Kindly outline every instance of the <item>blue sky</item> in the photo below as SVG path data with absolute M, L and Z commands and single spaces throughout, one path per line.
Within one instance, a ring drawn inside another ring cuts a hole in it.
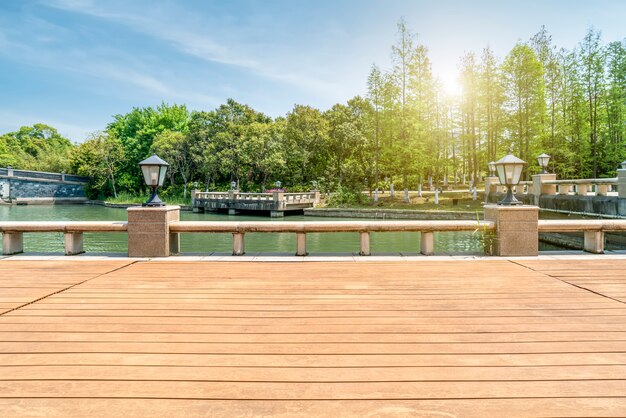
M 193 110 L 210 110 L 231 97 L 271 116 L 283 115 L 296 104 L 309 104 L 324 109 L 365 92 L 365 81 L 372 62 L 383 68 L 389 67 L 391 45 L 395 41 L 397 23 L 401 16 L 429 49 L 434 71 L 445 84 L 454 84 L 459 57 L 466 51 L 479 51 L 488 44 L 502 58 L 518 40 L 526 40 L 545 24 L 559 46 L 573 48 L 591 25 L 601 30 L 604 42 L 625 39 L 626 0 L 601 1 L 555 0 L 533 1 L 433 1 L 333 0 L 249 1 L 70 0 L 0 0 L 0 133 L 16 130 L 19 126 L 42 122 L 53 125 L 74 141 L 82 142 L 88 133 L 104 128 L 114 114 L 125 113 L 133 107 L 154 106 L 162 102 L 186 104 Z

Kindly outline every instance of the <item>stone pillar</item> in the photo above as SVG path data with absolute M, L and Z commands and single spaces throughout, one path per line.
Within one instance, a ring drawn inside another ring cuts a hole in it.
M 307 255 L 306 244 L 306 233 L 296 233 L 296 241 L 297 243 L 296 256 L 305 256 Z
M 21 253 L 23 252 L 23 233 L 19 232 L 2 232 L 2 255 L 9 255 Z
M 363 256 L 367 256 L 371 255 L 370 248 L 370 233 L 368 232 L 360 232 L 360 250 L 359 255 Z
M 244 234 L 242 233 L 234 233 L 232 234 L 233 238 L 233 248 L 232 255 L 236 256 L 240 256 L 245 254 L 244 238 Z
M 618 192 L 618 196 L 621 198 L 626 198 L 626 169 L 618 169 L 617 171 L 618 185 L 617 183 Z
M 64 234 L 65 255 L 74 255 L 84 253 L 83 245 L 84 241 L 82 232 L 69 232 Z
M 7 168 L 7 176 L 9 177 L 13 177 L 14 175 L 14 171 L 13 167 L 9 166 Z
M 166 257 L 172 254 L 176 254 L 180 252 L 179 233 L 169 233 L 169 225 L 174 222 L 178 222 L 180 218 L 180 206 L 164 206 L 162 207 L 132 207 L 127 209 L 128 217 L 128 253 L 129 257 Z
M 507 206 L 501 205 L 486 205 L 484 211 L 485 220 L 494 222 L 496 227 L 492 249 L 492 254 L 499 256 L 534 256 L 538 255 L 538 206 L 522 205 Z
M 578 184 L 576 185 L 577 193 L 575 194 L 583 196 L 587 196 L 588 193 L 590 188 L 590 184 L 589 184 L 583 183 L 585 184 Z
M 434 255 L 434 232 L 421 232 L 420 247 L 420 253 L 423 255 Z
M 233 200 L 237 198 L 239 193 L 239 190 L 229 190 L 228 193 L 228 198 L 229 200 Z
M 321 195 L 320 191 L 316 189 L 317 190 L 312 190 L 312 192 L 314 195 L 314 207 L 316 207 L 320 204 L 321 200 Z M 378 190 L 379 189 L 376 189 L 376 194 Z
M 604 252 L 604 231 L 584 231 L 584 251 L 600 254 Z
M 556 185 L 550 184 L 544 184 L 545 181 L 552 180 L 556 180 L 556 174 L 551 174 L 537 174 L 532 176 L 532 180 L 533 184 L 532 187 L 533 201 L 535 205 L 539 205 L 539 199 L 542 194 L 552 195 L 556 194 Z

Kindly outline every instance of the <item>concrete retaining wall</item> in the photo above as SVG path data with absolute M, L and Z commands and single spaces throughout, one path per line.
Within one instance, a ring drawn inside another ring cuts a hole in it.
M 615 196 L 591 196 L 569 195 L 541 195 L 539 198 L 539 208 L 564 213 L 586 214 L 603 216 L 604 217 L 626 217 L 626 199 Z M 533 205 L 534 196 L 531 194 L 516 195 L 517 199 L 528 205 Z M 503 198 L 503 193 L 489 194 L 489 201 L 495 203 Z
M 71 202 L 82 201 L 87 200 L 85 190 L 88 180 L 84 177 L 63 174 L 3 169 L 0 172 L 0 200 L 4 203 L 29 204 Z

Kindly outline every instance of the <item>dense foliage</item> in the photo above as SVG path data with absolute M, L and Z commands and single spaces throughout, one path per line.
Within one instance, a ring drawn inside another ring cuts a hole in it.
M 72 149 L 72 144 L 68 139 L 61 136 L 55 128 L 42 124 L 36 124 L 32 126 L 21 127 L 19 131 L 5 134 L 0 136 L 0 167 L 11 166 L 17 168 L 28 170 L 58 172 L 67 172 L 70 167 L 70 153 Z
M 367 82 L 367 94 L 325 111 L 298 104 L 287 115 L 273 119 L 233 99 L 214 110 L 191 112 L 183 105 L 136 108 L 124 115 L 116 115 L 106 128 L 74 148 L 52 128 L 38 124 L 0 137 L 0 165 L 57 171 L 68 170 L 94 178 L 91 195 L 107 196 L 141 192 L 143 184 L 137 163 L 155 151 L 171 164 L 167 187 L 186 195 L 189 185 L 197 181 L 202 188 L 225 190 L 233 180 L 245 191 L 260 191 L 280 180 L 290 191 L 309 189 L 314 180 L 324 189 L 339 191 L 346 201 L 353 199 L 354 191 L 377 187 L 415 188 L 429 177 L 436 181 L 480 178 L 486 174 L 487 163 L 511 152 L 530 163 L 526 176 L 538 171 L 534 157 L 543 152 L 552 155 L 551 170 L 564 178 L 614 176 L 618 163 L 626 158 L 626 40 L 602 44 L 599 33 L 592 28 L 573 51 L 556 47 L 544 27 L 527 42 L 518 42 L 505 57 L 497 58 L 488 46 L 479 54 L 469 52 L 459 59 L 459 80 L 462 90 L 458 95 L 449 95 L 433 75 L 427 49 L 401 21 L 388 72 L 372 66 Z

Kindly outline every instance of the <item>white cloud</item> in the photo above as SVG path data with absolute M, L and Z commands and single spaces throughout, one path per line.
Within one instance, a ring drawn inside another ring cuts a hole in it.
M 88 15 L 124 25 L 136 31 L 167 43 L 182 53 L 210 62 L 227 65 L 246 70 L 255 75 L 296 86 L 304 90 L 321 95 L 335 95 L 343 88 L 338 84 L 307 75 L 301 70 L 289 70 L 286 65 L 280 63 L 285 57 L 269 59 L 276 64 L 269 64 L 259 57 L 255 57 L 249 52 L 245 51 L 246 47 L 233 40 L 219 42 L 207 34 L 207 30 L 203 28 L 198 28 L 192 17 L 181 15 L 174 19 L 169 16 L 150 16 L 146 13 L 142 15 L 109 11 L 89 0 L 47 0 L 47 5 L 61 10 Z M 185 22 L 177 25 L 167 24 L 168 21 Z M 298 62 L 298 57 L 289 57 L 292 62 Z M 210 26 L 217 22 L 204 22 L 205 26 Z M 226 32 L 234 30 L 227 28 Z

